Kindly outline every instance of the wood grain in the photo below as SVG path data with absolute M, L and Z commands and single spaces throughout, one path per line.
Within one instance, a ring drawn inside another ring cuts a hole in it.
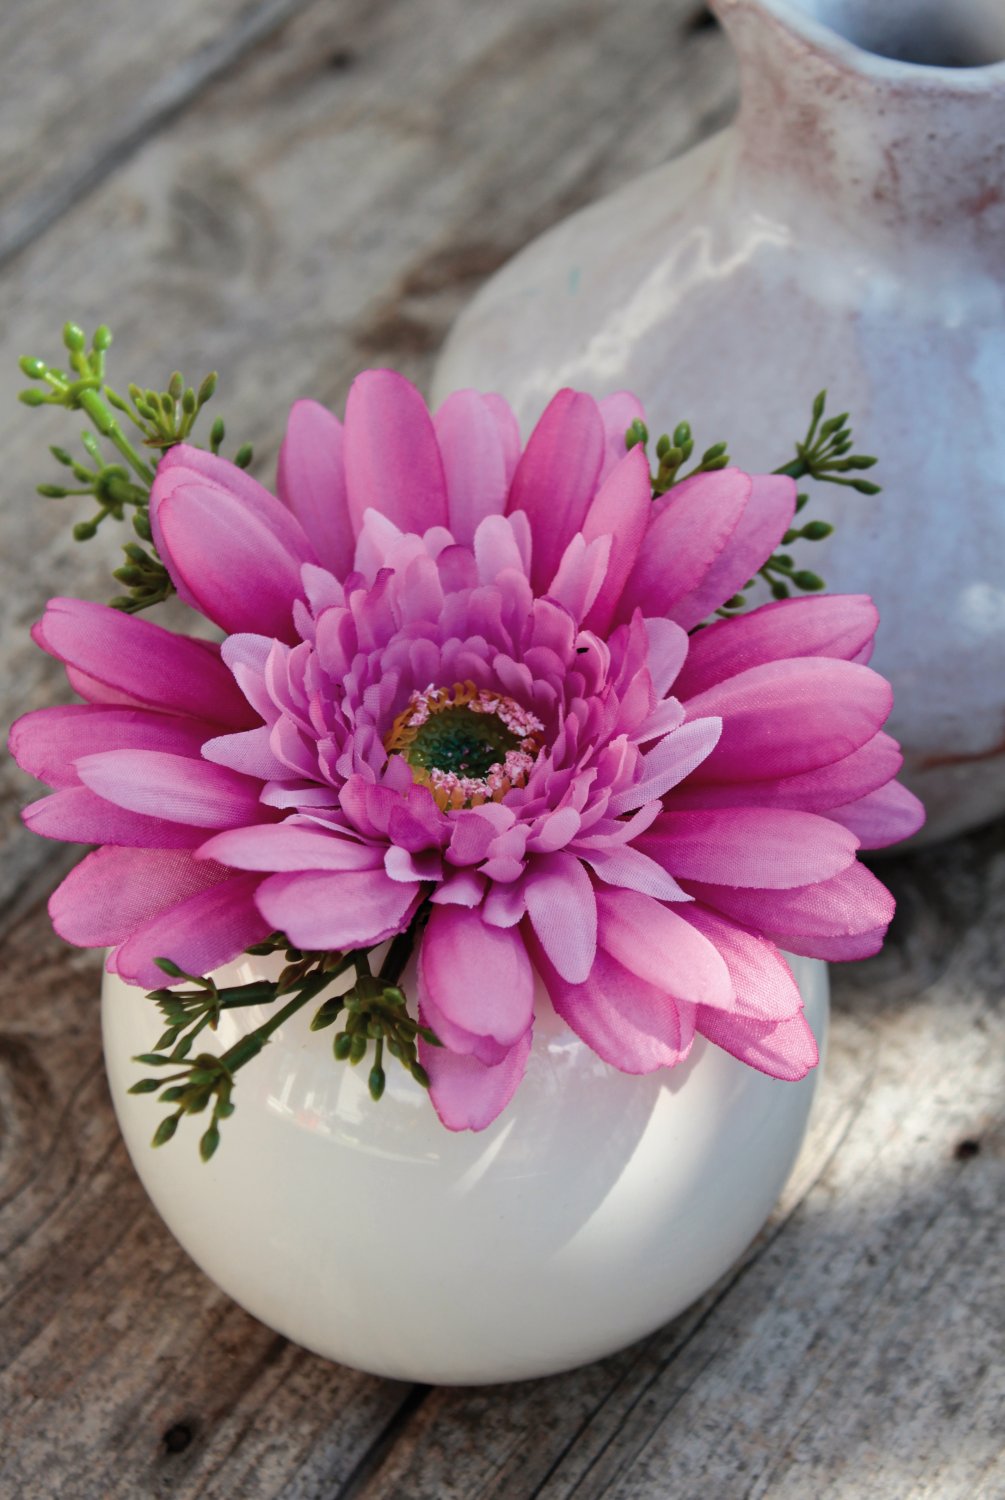
M 120 1144 L 100 1065 L 97 958 L 64 947 L 48 928 L 43 898 L 74 854 L 14 829 L 25 781 L 6 766 L 0 779 L 0 926 L 6 974 L 0 1042 L 0 1494 L 35 1500 L 162 1496 L 302 1500 L 499 1500 L 690 1497 L 989 1499 L 1005 1494 L 1002 1446 L 1003 969 L 1005 822 L 947 847 L 883 864 L 901 903 L 894 936 L 881 958 L 840 972 L 825 1083 L 809 1140 L 775 1215 L 739 1265 L 695 1307 L 645 1343 L 573 1374 L 513 1387 L 466 1391 L 403 1386 L 334 1367 L 285 1343 L 216 1292 L 176 1245 L 149 1206 Z M 422 382 L 453 312 L 497 264 L 549 223 L 723 122 L 735 87 L 724 40 L 686 0 L 638 0 L 629 13 L 595 0 L 410 0 L 151 6 L 104 0 L 87 8 L 16 0 L 0 18 L 0 203 L 10 256 L 0 272 L 0 428 L 5 452 L 0 587 L 0 668 L 7 714 L 61 697 L 60 673 L 25 639 L 49 592 L 107 596 L 112 538 L 75 548 L 61 504 L 31 499 L 45 441 L 67 440 L 66 424 L 13 406 L 17 353 L 52 353 L 63 316 L 115 322 L 117 369 L 146 381 L 216 363 L 235 441 L 251 435 L 268 478 L 289 401 L 305 392 L 337 404 L 362 363 L 391 363 Z

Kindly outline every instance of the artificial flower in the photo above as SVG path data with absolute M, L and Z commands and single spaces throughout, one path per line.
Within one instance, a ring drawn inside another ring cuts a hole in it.
M 421 1045 L 435 1106 L 447 1127 L 483 1129 L 517 1089 L 531 1045 L 536 970 L 558 1014 L 610 1065 L 637 1074 L 680 1064 L 699 1035 L 777 1078 L 801 1078 L 818 1056 L 783 950 L 837 960 L 876 952 L 893 912 L 892 898 L 856 855 L 907 836 L 922 822 L 920 804 L 894 780 L 902 757 L 882 727 L 892 706 L 889 685 L 866 665 L 878 617 L 865 596 L 793 598 L 707 625 L 777 546 L 794 516 L 794 481 L 727 468 L 687 478 L 654 501 L 643 448 L 624 449 L 624 430 L 640 410 L 632 399 L 559 392 L 522 448 L 516 420 L 501 398 L 459 391 L 431 417 L 416 389 L 395 373 L 373 370 L 352 385 L 344 424 L 311 400 L 293 406 L 279 464 L 278 499 L 238 467 L 184 444 L 162 457 L 149 500 L 154 541 L 180 597 L 224 632 L 218 647 L 91 603 L 54 599 L 35 633 L 41 647 L 62 660 L 83 704 L 33 712 L 16 725 L 11 743 L 20 764 L 58 789 L 24 814 L 38 833 L 99 844 L 51 898 L 55 928 L 75 944 L 112 946 L 109 967 L 144 987 L 161 983 L 158 955 L 202 973 L 278 929 L 304 951 L 371 948 L 423 917 L 417 969 L 420 1014 L 443 1046 Z

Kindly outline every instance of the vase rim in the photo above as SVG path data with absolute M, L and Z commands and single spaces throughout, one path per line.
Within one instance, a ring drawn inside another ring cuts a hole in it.
M 853 40 L 811 11 L 811 7 L 797 0 L 709 0 L 711 9 L 725 22 L 732 12 L 759 11 L 843 70 L 864 78 L 890 84 L 913 85 L 921 89 L 936 88 L 942 93 L 952 92 L 962 96 L 986 93 L 991 85 L 1005 84 L 1005 35 L 1003 39 L 1003 55 L 999 60 L 969 64 L 944 64 L 891 57 Z

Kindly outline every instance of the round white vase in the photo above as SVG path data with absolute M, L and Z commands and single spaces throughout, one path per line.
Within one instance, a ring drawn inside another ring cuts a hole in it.
M 149 1141 L 165 1110 L 152 1096 L 127 1093 L 145 1070 L 130 1059 L 152 1047 L 163 1024 L 144 993 L 107 974 L 103 991 L 104 1044 L 111 1092 L 127 1148 L 153 1203 L 182 1246 L 219 1286 L 264 1323 L 323 1356 L 382 1376 L 429 1383 L 478 1384 L 546 1375 L 599 1358 L 654 1330 L 700 1296 L 737 1258 L 765 1221 L 796 1158 L 815 1089 L 816 1072 L 797 1084 L 770 1080 L 698 1037 L 687 1064 L 654 1076 L 629 1077 L 605 1065 L 561 1022 L 539 990 L 535 1041 L 524 1081 L 507 1111 L 484 1132 L 450 1133 L 440 1124 L 424 1091 L 392 1062 L 381 1103 L 370 1100 L 365 1074 L 331 1058 L 331 1031 L 309 1031 L 310 1005 L 277 1031 L 267 1048 L 238 1075 L 234 1116 L 222 1124 L 220 1149 L 208 1164 L 198 1158 L 199 1119 L 183 1120 L 172 1143 L 154 1150 Z M 827 967 L 816 960 L 791 959 L 814 1032 L 822 1045 L 828 1014 Z M 224 1050 L 269 1014 L 251 1009 L 227 1011 L 204 1050 Z M 221 972 L 231 984 L 261 976 L 263 961 L 246 959 Z
M 490 280 L 455 326 L 435 376 L 436 397 L 463 386 L 502 392 L 528 425 L 556 389 L 567 384 L 601 396 L 626 387 L 641 397 L 657 432 L 689 418 L 700 447 L 727 438 L 736 461 L 754 471 L 786 462 L 806 428 L 812 396 L 827 386 L 830 410 L 852 412 L 857 450 L 880 455 L 878 498 L 827 487 L 814 511 L 838 524 L 828 542 L 793 547 L 800 564 L 821 572 L 832 591 L 872 593 L 883 619 L 873 664 L 893 682 L 897 702 L 889 726 L 906 749 L 905 778 L 928 806 L 927 840 L 953 833 L 1005 811 L 1005 5 L 990 0 L 711 0 L 738 50 L 742 104 L 735 127 L 560 224 Z

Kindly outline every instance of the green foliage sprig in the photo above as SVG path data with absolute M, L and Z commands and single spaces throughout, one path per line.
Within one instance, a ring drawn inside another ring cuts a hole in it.
M 96 514 L 72 527 L 77 542 L 92 539 L 106 519 L 130 520 L 138 540 L 124 544 L 125 562 L 112 574 L 127 590 L 109 601 L 113 607 L 134 614 L 161 602 L 175 590 L 153 543 L 149 517 L 149 495 L 160 454 L 182 442 L 192 442 L 194 425 L 216 390 L 217 374 L 208 374 L 197 388 L 187 385 L 179 371 L 171 375 L 164 392 L 130 383 L 125 397 L 107 383 L 105 365 L 113 334 L 105 324 L 96 328 L 88 348 L 87 336 L 77 324 L 68 321 L 62 333 L 69 371 L 30 355 L 19 360 L 22 373 L 38 384 L 21 391 L 19 399 L 30 407 L 57 406 L 71 412 L 83 412 L 94 428 L 82 432 L 83 460 L 61 446 L 50 447 L 51 456 L 68 471 L 77 484 L 45 482 L 37 485 L 37 493 L 46 498 L 93 496 L 97 504 Z M 217 454 L 226 434 L 222 418 L 216 418 L 209 433 L 209 450 Z M 254 456 L 250 445 L 242 445 L 233 461 L 246 468 Z M 116 451 L 112 460 L 99 439 Z
M 852 453 L 853 440 L 847 412 L 823 421 L 827 391 L 821 391 L 814 399 L 809 427 L 803 440 L 795 443 L 796 457 L 772 471 L 776 474 L 851 487 L 863 495 L 879 494 L 881 487 L 871 481 L 849 475 L 872 468 L 878 460 L 871 456 Z M 690 424 L 681 421 L 670 434 L 663 433 L 655 442 L 656 467 L 651 476 L 653 500 L 663 496 L 676 484 L 695 475 L 722 469 L 731 464 L 727 443 L 719 442 L 704 451 L 699 462 L 685 473 L 680 472 L 693 454 L 694 444 Z M 785 551 L 773 554 L 744 586 L 745 591 L 754 587 L 759 576 L 768 584 L 773 598 L 779 600 L 789 597 L 793 591 L 818 592 L 826 587 L 823 577 L 811 570 L 797 567 L 792 555 Z M 834 526 L 825 520 L 812 519 L 798 527 L 788 528 L 781 541 L 784 549 L 798 540 L 818 542 L 833 534 Z M 626 449 L 646 448 L 650 437 L 646 423 L 636 418 L 625 434 Z M 746 591 L 731 597 L 715 614 L 727 618 L 748 604 Z M 796 501 L 797 515 L 809 504 L 809 493 L 799 492 Z

